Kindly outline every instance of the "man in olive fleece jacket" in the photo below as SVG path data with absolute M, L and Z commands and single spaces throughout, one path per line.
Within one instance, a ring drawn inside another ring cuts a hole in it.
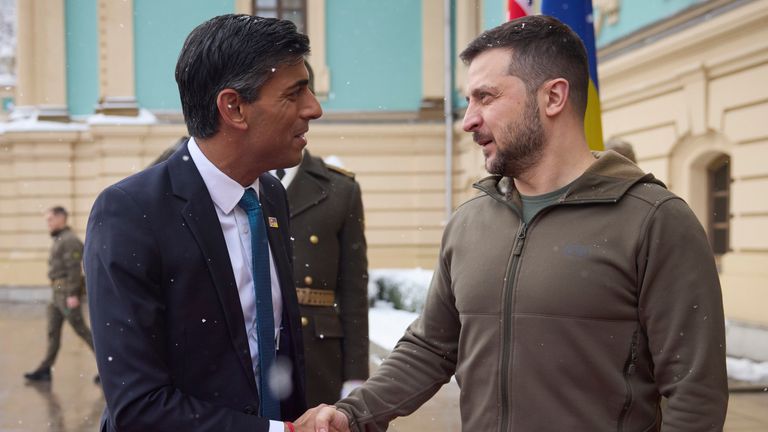
M 722 431 L 728 399 L 722 301 L 717 271 L 704 231 L 689 207 L 650 175 L 612 152 L 590 153 L 582 128 L 587 96 L 587 62 L 583 44 L 569 28 L 552 17 L 530 15 L 482 33 L 461 55 L 468 65 L 468 103 L 463 126 L 482 148 L 490 176 L 475 185 L 482 193 L 458 208 L 444 232 L 439 261 L 423 311 L 373 377 L 333 407 L 316 407 L 306 415 L 315 417 L 317 429 L 385 430 L 391 419 L 413 412 L 454 375 L 461 389 L 460 404 L 463 431 L 536 431 Z M 662 419 L 660 397 L 669 399 Z

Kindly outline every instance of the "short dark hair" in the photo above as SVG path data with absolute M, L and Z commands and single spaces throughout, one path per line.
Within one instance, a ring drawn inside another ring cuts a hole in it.
M 297 32 L 296 26 L 291 21 L 241 14 L 229 14 L 215 17 L 199 25 L 188 35 L 180 52 L 175 71 L 175 78 L 178 85 L 184 117 L 190 136 L 205 138 L 215 135 L 219 128 L 218 108 L 215 101 L 220 91 L 227 88 L 235 89 L 247 104 L 257 99 L 259 90 L 277 67 L 287 64 L 294 64 L 302 60 L 309 52 L 309 41 L 307 36 Z
M 579 114 L 583 115 L 586 111 L 589 75 L 587 54 L 583 42 L 571 28 L 554 17 L 539 15 L 532 15 L 513 20 L 486 31 L 472 41 L 459 56 L 466 64 L 470 64 L 478 55 L 488 50 L 498 48 L 509 49 L 512 55 L 510 59 L 509 74 L 521 78 L 529 92 L 535 91 L 546 81 L 557 78 L 565 78 L 570 84 L 569 98 Z
M 55 207 L 51 207 L 48 211 L 58 216 L 63 216 L 66 220 L 68 216 L 68 214 L 67 210 L 64 207 L 60 206 L 53 206 Z

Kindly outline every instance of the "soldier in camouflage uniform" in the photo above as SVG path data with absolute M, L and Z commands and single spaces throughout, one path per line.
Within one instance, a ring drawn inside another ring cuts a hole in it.
M 51 370 L 60 347 L 61 332 L 64 320 L 68 321 L 77 334 L 84 340 L 93 352 L 93 344 L 92 335 L 83 318 L 81 308 L 81 298 L 84 293 L 85 284 L 81 264 L 82 260 L 83 244 L 67 225 L 67 211 L 62 207 L 53 207 L 46 212 L 46 219 L 53 242 L 49 258 L 48 275 L 53 290 L 52 301 L 48 308 L 48 346 L 46 356 L 37 369 L 24 375 L 27 379 L 35 381 L 49 381 L 51 377 Z M 98 383 L 98 375 L 93 379 Z

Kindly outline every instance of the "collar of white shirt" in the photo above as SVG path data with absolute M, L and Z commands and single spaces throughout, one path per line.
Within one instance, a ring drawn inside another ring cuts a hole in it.
M 189 153 L 199 172 L 204 182 L 215 205 L 226 214 L 230 214 L 242 197 L 244 192 L 243 186 L 225 174 L 208 159 L 202 152 L 193 137 L 188 140 L 187 146 Z M 259 195 L 259 182 L 258 178 L 250 185 Z

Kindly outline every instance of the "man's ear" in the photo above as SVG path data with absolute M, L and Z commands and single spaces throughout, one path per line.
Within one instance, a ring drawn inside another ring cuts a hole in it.
M 220 91 L 216 101 L 222 123 L 236 129 L 243 130 L 247 128 L 247 124 L 242 109 L 242 100 L 239 94 L 233 89 L 228 88 Z
M 556 78 L 545 83 L 541 88 L 541 96 L 543 100 L 541 105 L 544 113 L 547 117 L 553 117 L 561 113 L 565 108 L 569 96 L 570 86 L 568 80 L 561 78 Z

